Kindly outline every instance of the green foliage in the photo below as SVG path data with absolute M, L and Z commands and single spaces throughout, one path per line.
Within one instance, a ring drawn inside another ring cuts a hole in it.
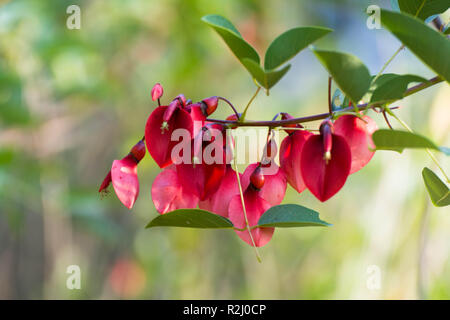
M 239 32 L 230 21 L 223 17 L 218 15 L 207 15 L 201 19 L 214 29 L 222 38 L 234 54 L 256 81 L 267 90 L 274 86 L 287 72 L 290 68 L 290 64 L 280 69 L 274 70 L 293 57 L 310 44 L 332 31 L 331 29 L 320 27 L 300 27 L 289 30 L 279 36 L 274 40 L 266 51 L 264 69 L 260 66 L 260 60 L 259 56 L 254 48 L 244 40 Z
M 202 18 L 202 20 L 214 29 L 221 37 L 225 42 L 230 49 L 237 58 L 247 69 L 251 74 L 251 72 L 246 66 L 243 62 L 244 58 L 253 61 L 259 65 L 260 59 L 258 54 L 252 46 L 245 41 L 235 27 L 228 20 L 221 16 L 217 15 L 207 15 Z
M 252 60 L 248 59 L 244 59 L 243 63 L 252 76 L 257 80 L 260 85 L 267 89 L 269 89 L 275 85 L 287 72 L 291 66 L 290 64 L 286 66 L 279 70 L 271 71 L 265 71 L 261 68 L 259 64 L 258 64 Z
M 428 80 L 421 77 L 414 75 L 404 75 L 388 74 L 384 74 L 377 79 L 371 88 L 375 88 L 372 93 L 370 103 L 386 103 L 392 101 L 399 100 L 403 98 L 409 84 L 413 82 L 425 82 Z
M 265 70 L 272 70 L 280 66 L 287 61 L 292 58 L 309 45 L 318 39 L 333 31 L 332 29 L 320 27 L 299 27 L 297 28 L 291 29 L 281 34 L 271 43 L 266 52 L 264 62 L 264 66 Z
M 258 222 L 258 226 L 265 227 L 280 227 L 284 228 L 291 227 L 322 226 L 331 226 L 330 224 L 320 219 L 318 212 L 302 206 L 294 204 L 286 204 L 272 207 L 264 213 L 261 217 Z
M 329 51 L 313 49 L 314 53 L 328 71 L 345 95 L 349 97 L 354 103 L 358 103 L 359 101 L 368 90 L 371 82 L 371 76 L 368 69 L 358 58 L 351 54 L 334 51 Z
M 381 10 L 381 20 L 382 24 L 420 59 L 434 71 L 448 82 L 450 82 L 450 59 L 447 58 L 450 56 L 450 41 L 441 33 L 431 28 L 418 19 L 401 13 Z
M 394 130 L 386 129 L 379 129 L 373 133 L 372 138 L 377 150 L 391 150 L 401 152 L 406 148 L 425 148 L 437 150 L 443 152 L 447 154 L 447 148 L 441 148 L 437 146 L 434 142 L 425 137 L 411 132 L 405 131 Z
M 423 179 L 426 187 L 430 196 L 432 202 L 435 206 L 440 207 L 448 206 L 450 203 L 450 193 L 449 189 L 439 178 L 434 172 L 429 169 L 425 167 L 422 172 Z
M 166 226 L 176 227 L 195 228 L 210 228 L 214 229 L 227 228 L 233 228 L 233 224 L 227 219 L 218 215 L 205 210 L 197 209 L 180 209 L 155 217 L 151 222 L 147 224 L 146 228 Z
M 401 11 L 416 16 L 422 20 L 424 20 L 433 15 L 439 14 L 445 12 L 450 6 L 450 0 L 397 0 L 398 6 Z

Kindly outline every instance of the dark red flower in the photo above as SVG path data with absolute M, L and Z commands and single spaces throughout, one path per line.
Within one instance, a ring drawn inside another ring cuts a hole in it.
M 119 199 L 127 208 L 131 209 L 133 206 L 139 194 L 139 183 L 137 175 L 137 165 L 144 156 L 145 154 L 145 145 L 143 141 L 139 141 L 131 150 L 127 156 L 120 160 L 114 160 L 111 168 L 101 185 L 98 192 L 106 192 L 106 191 L 111 181 L 116 194 Z
M 192 137 L 193 129 L 193 121 L 190 114 L 185 110 L 183 109 L 179 98 L 175 98 L 168 106 L 161 106 L 155 109 L 148 118 L 145 129 L 145 139 L 148 151 L 158 165 L 162 168 L 166 167 L 172 163 L 172 150 L 180 141 L 172 141 L 172 135 L 175 130 L 180 129 L 186 130 L 186 134 Z
M 289 183 L 297 192 L 301 193 L 306 187 L 301 174 L 300 163 L 302 151 L 304 144 L 309 137 L 313 134 L 305 130 L 284 129 L 289 134 L 282 142 L 280 148 L 280 167 L 284 172 Z M 281 119 L 286 119 L 293 118 L 287 114 L 283 114 Z M 302 126 L 298 124 L 299 125 L 289 125 L 293 128 L 302 128 Z
M 351 162 L 351 153 L 350 148 L 344 138 L 338 135 L 332 133 L 332 124 L 328 121 L 324 121 L 320 128 L 320 135 L 311 135 L 304 144 L 300 159 L 301 174 L 306 186 L 312 193 L 317 198 L 322 202 L 327 200 L 339 191 L 343 186 L 350 172 Z
M 240 229 L 246 229 L 247 226 L 245 217 L 247 217 L 248 224 L 250 228 L 256 226 L 260 218 L 272 205 L 261 196 L 261 191 L 264 187 L 264 181 L 266 177 L 263 177 L 261 172 L 259 169 L 255 169 L 249 179 L 249 181 L 255 181 L 258 185 L 257 187 L 250 182 L 243 194 L 243 198 L 245 206 L 245 213 L 243 208 L 241 196 L 240 195 L 236 195 L 231 198 L 228 209 L 228 218 L 233 222 L 234 226 Z M 269 242 L 274 232 L 275 228 L 265 228 L 259 227 L 251 229 L 251 238 L 248 230 L 242 231 L 235 230 L 238 236 L 244 241 L 250 245 L 253 245 L 252 238 L 255 246 L 259 247 L 263 246 Z

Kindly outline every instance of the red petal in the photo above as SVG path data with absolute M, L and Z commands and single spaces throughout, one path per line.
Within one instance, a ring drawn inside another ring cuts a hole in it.
M 130 156 L 127 156 L 121 160 L 115 160 L 112 165 L 111 173 L 112 183 L 116 194 L 119 199 L 127 208 L 131 209 L 133 206 L 139 193 L 139 184 L 137 174 L 137 165 L 134 159 Z
M 162 214 L 181 208 L 195 208 L 197 205 L 199 200 L 197 196 L 183 189 L 179 181 L 177 173 L 174 167 L 169 167 L 162 171 L 155 179 L 152 185 L 151 193 L 153 202 L 158 212 Z
M 287 186 L 287 181 L 284 173 L 274 162 L 273 164 L 274 168 L 271 169 L 264 167 L 261 168 L 264 176 L 264 186 L 260 189 L 259 196 L 268 202 L 273 206 L 280 204 L 284 198 Z M 244 190 L 248 187 L 249 183 L 250 176 L 259 164 L 255 163 L 249 165 L 245 170 L 242 176 L 242 186 Z M 275 173 L 271 172 L 274 171 Z
M 300 165 L 300 157 L 305 141 L 313 134 L 307 131 L 294 131 L 291 135 L 287 136 L 282 142 L 280 149 L 280 165 L 283 171 L 285 172 L 287 180 L 292 187 L 300 193 L 306 188 L 301 174 Z
M 258 192 L 250 188 L 248 188 L 244 193 L 244 200 L 249 227 L 257 225 L 257 223 L 262 214 L 272 206 L 261 197 Z M 237 228 L 244 229 L 246 228 L 246 223 L 240 195 L 236 195 L 231 198 L 228 210 L 228 216 L 229 218 Z M 256 246 L 259 247 L 263 246 L 269 242 L 274 232 L 275 228 L 256 228 L 250 231 Z M 253 245 L 248 231 L 235 231 L 241 239 L 250 245 Z
M 176 109 L 170 118 L 167 123 L 167 129 L 162 130 L 161 127 L 163 123 L 163 116 L 167 106 L 162 106 L 155 109 L 149 117 L 146 124 L 145 131 L 145 138 L 147 149 L 157 164 L 162 168 L 166 167 L 172 163 L 171 154 L 172 148 L 180 142 L 178 141 L 171 141 L 171 137 L 174 130 L 181 128 L 188 130 L 189 134 L 192 136 L 193 125 L 191 117 L 188 112 L 179 108 Z
M 373 132 L 377 130 L 378 128 L 375 122 L 368 116 L 363 116 L 364 121 L 353 115 L 344 115 L 337 119 L 334 124 L 334 133 L 343 136 L 346 140 L 350 147 L 352 156 L 352 163 L 350 171 L 350 174 L 355 173 L 366 165 L 370 161 L 374 154 L 369 148 L 376 148 L 371 137 Z
M 205 200 L 199 203 L 199 208 L 213 212 L 222 216 L 227 217 L 228 215 L 228 208 L 230 201 L 232 197 L 239 194 L 239 190 L 236 173 L 231 167 L 231 165 L 227 165 L 226 171 L 222 179 L 219 187 L 215 193 Z
M 301 172 L 305 185 L 313 194 L 317 198 L 322 202 L 327 200 L 340 190 L 345 183 L 350 171 L 351 163 L 351 153 L 350 148 L 343 137 L 332 134 L 332 141 L 331 158 L 326 165 L 324 158 L 324 151 L 322 139 L 321 135 L 313 135 L 305 142 L 301 156 Z

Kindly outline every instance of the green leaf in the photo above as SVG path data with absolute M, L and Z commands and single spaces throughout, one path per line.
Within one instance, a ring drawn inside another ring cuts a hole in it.
M 450 41 L 441 33 L 431 28 L 418 19 L 408 15 L 389 11 L 381 10 L 381 20 L 382 24 L 420 59 L 434 71 L 448 82 L 450 82 L 450 53 Z
M 265 55 L 264 66 L 265 70 L 272 70 L 280 66 L 287 61 L 292 58 L 309 45 L 318 39 L 333 31 L 332 29 L 321 27 L 297 27 L 299 28 L 294 28 L 287 31 L 278 36 L 270 45 L 267 50 Z
M 350 54 L 332 51 L 319 50 L 315 49 L 313 51 L 317 57 L 325 67 L 333 78 L 333 79 L 347 97 L 348 96 L 353 103 L 358 103 L 363 96 L 368 91 L 371 81 L 371 76 L 366 66 L 356 57 Z
M 450 203 L 450 193 L 449 189 L 439 178 L 434 172 L 429 169 L 425 167 L 422 172 L 423 179 L 426 187 L 430 196 L 432 202 L 435 206 L 440 207 L 448 206 Z
M 391 75 L 391 76 L 377 79 L 375 85 L 376 88 L 373 92 L 370 100 L 371 104 L 376 103 L 383 103 L 402 99 L 406 90 L 411 82 L 425 82 L 428 80 L 421 77 L 414 75 Z M 380 83 L 377 82 L 381 79 Z
M 398 0 L 398 5 L 401 11 L 416 16 L 422 20 L 424 20 L 429 17 L 433 15 L 442 13 L 446 11 L 450 6 L 450 0 Z
M 272 207 L 263 214 L 260 218 L 258 222 L 258 227 L 281 227 L 283 228 L 290 227 L 323 226 L 331 226 L 331 224 L 321 220 L 317 212 L 302 206 L 294 204 L 287 204 L 285 205 L 280 205 Z
M 373 133 L 372 138 L 377 150 L 391 150 L 401 152 L 406 148 L 426 148 L 441 151 L 445 153 L 445 148 L 442 149 L 433 142 L 424 136 L 409 132 L 405 131 L 385 129 L 379 129 Z
M 248 59 L 243 59 L 242 63 L 251 74 L 258 82 L 263 88 L 269 89 L 272 87 L 287 73 L 291 66 L 290 64 L 284 67 L 279 70 L 265 71 L 261 68 L 261 66 L 252 60 Z
M 146 228 L 157 227 L 174 227 L 197 228 L 211 228 L 215 229 L 224 228 L 233 228 L 233 224 L 227 219 L 223 217 L 205 210 L 197 209 L 180 209 L 155 217 L 151 222 L 147 224 Z

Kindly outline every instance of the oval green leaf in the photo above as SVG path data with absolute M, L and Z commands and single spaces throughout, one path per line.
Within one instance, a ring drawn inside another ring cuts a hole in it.
M 432 202 L 435 206 L 440 207 L 448 206 L 450 203 L 450 193 L 449 189 L 439 178 L 433 171 L 425 167 L 422 172 L 423 179 L 428 192 L 430 196 Z
M 196 228 L 203 228 L 218 229 L 233 228 L 233 224 L 227 219 L 211 212 L 199 209 L 179 209 L 156 217 L 152 221 L 147 224 L 146 228 L 157 227 L 173 227 Z
M 424 20 L 431 16 L 445 12 L 450 6 L 450 0 L 399 0 L 397 1 L 399 9 L 403 12 L 408 13 L 419 18 L 419 19 Z
M 238 30 L 234 27 L 232 23 L 225 18 L 219 15 L 207 15 L 202 18 L 202 20 L 214 29 L 221 37 L 233 53 L 242 64 L 242 59 L 249 59 L 253 61 L 257 64 L 259 64 L 260 60 L 259 56 L 255 49 L 243 39 Z
M 291 29 L 278 36 L 270 45 L 267 50 L 265 55 L 264 66 L 265 70 L 272 70 L 280 66 L 287 61 L 292 58 L 309 45 L 318 39 L 333 31 L 334 30 L 328 28 L 311 26 L 312 27 L 300 27 Z
M 351 99 L 356 105 L 368 90 L 370 86 L 372 78 L 366 66 L 356 57 L 350 54 L 333 51 L 318 50 L 314 49 L 313 51 L 317 57 L 328 71 L 345 95 Z
M 414 75 L 396 75 L 390 74 L 389 78 L 385 77 L 381 77 L 376 80 L 374 85 L 376 87 L 371 96 L 370 104 L 379 103 L 385 103 L 402 99 L 406 90 L 407 90 L 409 84 L 415 82 L 425 82 L 428 80 L 421 77 Z M 377 83 L 379 79 L 381 83 Z
M 395 130 L 385 129 L 379 129 L 373 133 L 372 138 L 377 150 L 391 150 L 401 152 L 406 148 L 425 148 L 437 150 L 445 153 L 445 148 L 440 148 L 433 142 L 424 136 L 406 131 Z
M 331 224 L 321 220 L 319 216 L 318 212 L 302 206 L 294 204 L 287 204 L 283 205 L 279 205 L 272 207 L 263 214 L 260 218 L 258 222 L 258 227 L 279 227 L 283 228 L 292 227 L 323 226 L 331 226 Z
M 420 59 L 435 72 L 448 82 L 450 82 L 450 53 L 450 41 L 441 33 L 432 29 L 417 18 L 405 14 L 383 10 L 381 12 L 381 21 L 384 26 L 406 46 Z

